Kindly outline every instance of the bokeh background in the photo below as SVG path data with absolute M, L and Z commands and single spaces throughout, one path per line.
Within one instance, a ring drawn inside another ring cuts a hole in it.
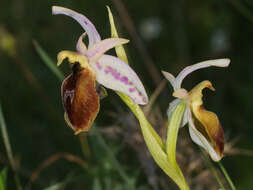
M 0 2 L 0 99 L 21 182 L 24 189 L 80 189 L 94 190 L 107 189 L 137 189 L 158 190 L 177 189 L 172 181 L 160 171 L 150 156 L 143 141 L 137 121 L 113 91 L 108 90 L 108 96 L 101 101 L 101 108 L 95 124 L 95 130 L 88 134 L 83 134 L 79 137 L 73 135 L 73 131 L 64 123 L 60 92 L 61 82 L 45 64 L 37 53 L 33 42 L 36 41 L 55 62 L 58 51 L 64 50 L 74 50 L 78 38 L 83 31 L 79 24 L 72 19 L 63 15 L 51 16 L 51 5 L 64 6 L 84 14 L 92 21 L 103 38 L 110 37 L 110 29 L 106 6 L 110 6 L 121 36 L 130 40 L 126 47 L 130 63 L 142 80 L 149 96 L 154 96 L 155 89 L 158 95 L 148 114 L 149 119 L 163 137 L 166 133 L 166 110 L 172 98 L 172 88 L 163 79 L 160 70 L 166 70 L 176 75 L 185 66 L 201 61 L 226 57 L 231 59 L 231 65 L 227 68 L 210 68 L 195 72 L 186 78 L 183 85 L 188 90 L 201 81 L 206 79 L 211 81 L 216 89 L 214 93 L 207 90 L 204 93 L 205 107 L 217 113 L 224 129 L 226 139 L 225 156 L 222 162 L 227 169 L 237 188 L 243 190 L 253 190 L 253 139 L 252 115 L 253 73 L 253 38 L 253 2 L 249 0 L 208 0 L 202 1 L 170 0 L 166 1 L 156 0 L 135 1 L 125 0 L 64 0 L 60 1 L 40 0 L 11 0 Z M 192 189 L 218 189 L 217 183 L 196 145 L 191 142 L 187 129 L 180 129 L 178 144 L 178 161 Z M 10 168 L 2 138 L 0 138 L 0 170 L 6 166 Z M 8 189 L 16 189 L 12 172 L 9 168 L 8 177 Z M 59 68 L 66 76 L 71 72 L 67 64 Z M 221 179 L 226 183 L 221 175 Z

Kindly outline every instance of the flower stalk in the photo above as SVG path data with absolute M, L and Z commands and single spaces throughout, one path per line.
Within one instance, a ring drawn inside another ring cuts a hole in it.
M 172 121 L 171 125 L 177 125 L 172 127 L 169 133 L 169 137 L 173 137 L 167 139 L 167 145 L 171 148 L 168 148 L 169 152 L 166 151 L 166 148 L 161 138 L 157 133 L 152 126 L 148 121 L 139 105 L 138 105 L 130 98 L 126 95 L 118 91 L 117 93 L 125 104 L 127 105 L 139 121 L 142 133 L 147 147 L 153 158 L 158 165 L 178 186 L 182 190 L 188 190 L 190 189 L 184 178 L 184 177 L 176 161 L 176 155 L 171 155 L 176 153 L 172 150 L 176 148 L 176 143 L 178 128 L 180 127 L 181 121 L 183 117 L 184 110 L 186 106 L 184 101 L 177 107 L 174 116 L 171 121 Z M 111 34 L 113 38 L 118 38 L 118 34 L 115 26 L 113 17 L 109 7 L 107 7 L 108 11 L 111 28 Z M 123 46 L 121 45 L 115 48 L 117 56 L 121 59 L 128 63 L 127 57 Z M 175 142 L 170 146 L 171 140 Z M 169 161 L 173 159 L 175 161 Z M 177 135 L 175 136 L 172 135 Z M 173 157 L 171 158 L 168 157 Z
M 232 190 L 236 190 L 236 188 L 229 175 L 221 162 L 218 162 L 218 164 L 221 170 L 229 185 Z
M 210 161 L 209 157 L 208 157 L 206 152 L 201 148 L 200 149 L 201 151 L 204 159 L 207 165 L 215 178 L 220 187 L 221 190 L 225 190 L 225 188 L 223 184 L 216 171 L 216 169 L 212 162 Z

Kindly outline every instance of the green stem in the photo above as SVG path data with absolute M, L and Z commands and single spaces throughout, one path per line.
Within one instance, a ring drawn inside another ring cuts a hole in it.
M 83 156 L 89 160 L 91 160 L 91 154 L 90 145 L 89 145 L 87 133 L 83 133 L 85 134 L 80 134 L 79 137 L 79 141 L 81 146 L 81 150 L 83 154 Z
M 221 162 L 218 162 L 218 164 L 226 179 L 232 190 L 236 190 L 235 186 L 232 181 L 226 170 Z
M 22 188 L 21 184 L 20 179 L 17 173 L 15 173 L 14 175 L 15 183 L 16 181 L 17 190 L 22 190 Z
M 219 185 L 222 190 L 225 190 L 225 188 L 221 181 L 221 180 L 218 175 L 214 166 L 210 160 L 209 159 L 205 152 L 201 147 L 200 149 L 201 151 L 205 161 L 206 161 L 207 164 L 213 175 L 216 179 L 216 181 L 217 181 Z
M 14 176 L 16 184 L 18 190 L 22 190 L 22 188 L 19 177 L 18 176 L 17 172 L 13 155 L 9 139 L 6 125 L 5 120 L 4 118 L 2 108 L 0 103 L 0 125 L 3 139 L 7 154 L 9 160 L 13 171 L 14 172 Z
M 1 103 L 0 105 L 0 122 L 2 135 L 5 146 L 7 153 L 8 158 L 10 162 L 12 169 L 15 170 L 15 164 L 13 156 L 11 147 L 10 142 L 9 140 L 7 131 L 5 122 L 2 110 Z
M 132 181 L 125 172 L 123 168 L 122 168 L 120 164 L 114 155 L 114 154 L 111 150 L 106 143 L 104 139 L 100 134 L 98 131 L 94 130 L 99 142 L 105 150 L 107 153 L 109 157 L 112 164 L 115 168 L 119 174 L 126 183 L 127 184 L 132 187 L 129 189 L 134 190 L 135 188 L 135 187 L 133 183 L 132 182 Z
M 63 74 L 57 67 L 55 63 L 42 48 L 37 42 L 37 41 L 34 40 L 33 43 L 37 52 L 47 66 L 55 75 L 60 81 L 63 81 L 64 77 L 65 78 Z

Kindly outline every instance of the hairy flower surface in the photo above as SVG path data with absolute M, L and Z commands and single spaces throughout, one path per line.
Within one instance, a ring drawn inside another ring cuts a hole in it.
M 212 85 L 210 81 L 204 81 L 200 83 L 196 86 L 189 92 L 183 88 L 181 88 L 182 81 L 187 75 L 196 70 L 212 66 L 221 67 L 227 67 L 231 61 L 228 59 L 219 59 L 213 60 L 206 61 L 187 67 L 180 72 L 176 78 L 171 74 L 167 72 L 163 71 L 164 76 L 166 77 L 173 87 L 174 91 L 173 96 L 178 98 L 171 102 L 168 111 L 168 118 L 170 118 L 175 109 L 182 99 L 186 101 L 187 105 L 182 122 L 182 126 L 188 123 L 189 125 L 189 132 L 191 137 L 194 142 L 205 149 L 209 154 L 214 161 L 219 161 L 223 157 L 224 145 L 224 133 L 218 118 L 216 114 L 212 112 L 206 110 L 203 106 L 202 96 L 202 91 L 204 88 L 208 88 L 214 91 L 215 90 Z
M 114 56 L 106 55 L 105 52 L 114 47 L 127 43 L 128 40 L 120 38 L 110 38 L 102 40 L 94 25 L 85 16 L 74 11 L 63 7 L 53 6 L 51 11 L 54 15 L 59 14 L 63 14 L 71 17 L 77 21 L 85 31 L 79 38 L 76 46 L 77 52 L 67 51 L 61 51 L 58 55 L 58 66 L 67 58 L 72 67 L 73 72 L 63 81 L 62 88 L 62 99 L 65 110 L 65 119 L 68 124 L 75 132 L 77 134 L 83 131 L 88 131 L 97 115 L 99 108 L 99 95 L 96 89 L 96 81 L 103 86 L 113 90 L 121 92 L 127 95 L 137 104 L 145 105 L 149 101 L 145 90 L 140 80 L 136 74 L 127 63 Z M 88 49 L 82 40 L 86 35 L 87 32 L 89 42 Z

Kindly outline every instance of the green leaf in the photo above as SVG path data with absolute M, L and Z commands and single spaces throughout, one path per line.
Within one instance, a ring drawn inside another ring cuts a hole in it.
M 37 52 L 44 62 L 49 68 L 58 78 L 61 82 L 64 78 L 64 75 L 60 72 L 55 63 L 47 54 L 36 41 L 33 41 L 33 43 Z
M 1 105 L 0 103 L 0 128 L 2 135 L 2 136 L 6 150 L 9 161 L 13 171 L 14 171 L 14 175 L 16 186 L 18 190 L 22 190 L 22 186 L 21 185 L 20 180 L 16 171 L 16 169 L 13 155 L 9 138 L 5 121 Z
M 8 170 L 6 166 L 5 168 L 1 170 L 0 175 L 0 190 L 6 190 L 7 188 L 7 172 Z

